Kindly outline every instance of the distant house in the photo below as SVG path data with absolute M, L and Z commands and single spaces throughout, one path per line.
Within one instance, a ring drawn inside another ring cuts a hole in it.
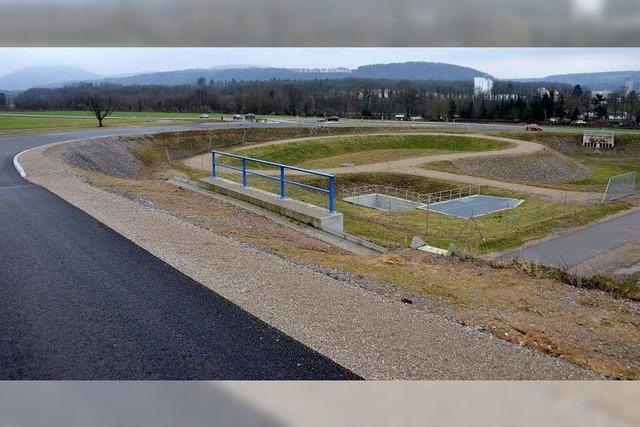
M 583 136 L 583 146 L 587 147 L 596 148 L 614 148 L 615 140 L 615 133 L 607 131 L 601 131 L 599 132 L 595 132 L 585 133 Z

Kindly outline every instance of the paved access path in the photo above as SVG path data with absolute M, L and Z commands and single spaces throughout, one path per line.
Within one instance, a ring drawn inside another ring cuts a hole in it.
M 87 214 L 48 191 L 21 178 L 12 165 L 13 156 L 24 149 L 53 142 L 79 138 L 118 134 L 136 134 L 194 129 L 192 127 L 162 127 L 156 128 L 110 129 L 64 134 L 36 135 L 0 138 L 0 379 L 354 379 L 356 375 L 270 326 L 176 270 Z
M 567 235 L 558 237 L 503 255 L 502 258 L 515 258 L 563 268 L 572 268 L 598 255 L 615 249 L 631 241 L 640 240 L 640 210 L 636 210 L 630 213 L 607 220 L 575 231 Z

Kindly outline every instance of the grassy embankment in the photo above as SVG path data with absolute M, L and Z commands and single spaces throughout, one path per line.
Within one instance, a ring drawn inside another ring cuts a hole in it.
M 338 167 L 344 163 L 350 163 L 355 165 L 366 164 L 397 160 L 407 158 L 456 152 L 470 152 L 496 150 L 507 148 L 514 145 L 504 141 L 448 135 L 415 135 L 399 134 L 391 135 L 351 136 L 347 137 L 322 139 L 315 139 L 243 150 L 241 154 L 256 158 L 309 168 L 327 168 Z

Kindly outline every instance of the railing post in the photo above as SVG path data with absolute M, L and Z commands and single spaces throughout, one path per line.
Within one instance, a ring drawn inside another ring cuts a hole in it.
M 330 176 L 329 179 L 329 213 L 333 213 L 335 212 L 334 201 L 334 191 L 335 193 L 334 184 L 334 176 Z
M 242 185 L 243 187 L 247 187 L 247 160 L 246 158 L 242 158 Z
M 284 199 L 286 198 L 285 179 L 285 168 L 284 166 L 280 166 L 280 199 Z
M 215 178 L 217 177 L 216 157 L 216 153 L 215 152 L 211 152 L 212 158 L 212 177 Z

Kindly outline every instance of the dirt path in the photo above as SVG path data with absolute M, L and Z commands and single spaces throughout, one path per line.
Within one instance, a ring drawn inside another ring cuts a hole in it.
M 401 136 L 405 135 L 432 136 L 452 136 L 482 139 L 494 140 L 512 143 L 517 147 L 511 148 L 469 153 L 450 153 L 453 154 L 468 154 L 499 153 L 508 152 L 512 149 L 511 154 L 521 154 L 539 151 L 545 148 L 542 144 L 503 137 L 499 137 L 481 134 L 466 134 L 435 132 L 412 132 L 402 133 L 382 132 L 383 133 L 351 134 L 305 137 L 299 138 L 271 141 L 251 145 L 247 145 L 234 149 L 235 152 L 245 151 L 251 149 L 297 142 L 303 142 L 313 140 L 360 137 L 381 136 Z
M 526 193 L 560 202 L 589 203 L 599 200 L 603 196 L 599 193 L 593 193 L 559 190 L 479 177 L 425 169 L 420 166 L 428 163 L 485 157 L 519 155 L 531 154 L 550 149 L 538 143 L 510 138 L 492 136 L 480 134 L 426 133 L 410 133 L 413 135 L 456 136 L 503 141 L 515 144 L 515 147 L 503 149 L 474 152 L 458 152 L 423 156 L 378 163 L 326 169 L 321 171 L 334 174 L 349 174 L 382 172 L 407 174 L 436 179 L 452 181 L 473 185 L 477 184 L 506 190 Z M 319 139 L 342 138 L 357 136 L 361 134 L 332 136 L 310 137 L 273 141 L 236 148 L 236 152 L 262 147 Z M 211 170 L 209 154 L 187 159 L 186 164 L 191 167 Z M 398 133 L 376 133 L 365 136 L 378 136 L 399 135 Z M 292 170 L 289 175 L 298 175 Z

